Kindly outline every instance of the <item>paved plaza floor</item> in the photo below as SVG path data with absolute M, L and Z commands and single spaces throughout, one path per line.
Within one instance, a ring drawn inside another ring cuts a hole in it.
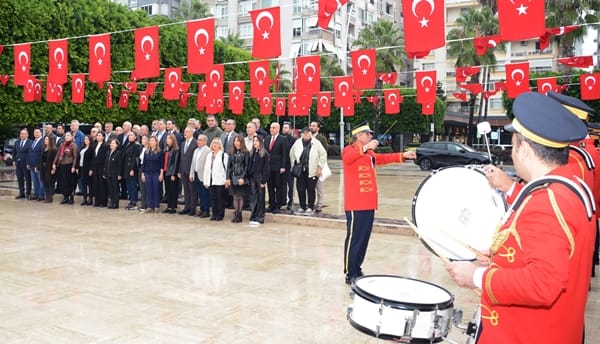
M 344 283 L 342 254 L 345 231 L 342 216 L 339 163 L 332 162 L 334 174 L 326 183 L 326 206 L 323 217 L 305 217 L 290 215 L 270 215 L 264 225 L 257 227 L 229 222 L 231 214 L 222 223 L 186 216 L 163 214 L 144 214 L 134 211 L 64 205 L 14 199 L 15 185 L 8 171 L 4 170 L 0 185 L 0 343 L 365 343 L 382 342 L 353 328 L 346 318 L 351 288 Z M 401 276 L 435 284 L 448 290 L 454 297 L 454 308 L 463 308 L 465 319 L 470 319 L 478 305 L 478 296 L 472 291 L 459 288 L 450 280 L 441 262 L 426 249 L 403 223 L 403 216 L 410 216 L 411 199 L 420 182 L 429 174 L 410 164 L 379 169 L 380 209 L 376 215 L 382 224 L 372 237 L 364 266 L 365 274 Z M 587 312 L 587 343 L 597 343 L 600 333 L 600 283 L 596 277 L 592 283 Z M 466 336 L 453 327 L 448 338 L 458 343 L 466 343 Z

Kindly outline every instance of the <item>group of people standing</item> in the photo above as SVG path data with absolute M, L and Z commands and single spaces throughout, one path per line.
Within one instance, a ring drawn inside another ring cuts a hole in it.
M 141 210 L 148 213 L 158 212 L 161 203 L 167 203 L 162 213 L 197 216 L 216 221 L 223 221 L 226 206 L 234 209 L 233 223 L 243 222 L 242 210 L 251 210 L 250 223 L 256 225 L 264 223 L 265 212 L 279 213 L 284 206 L 288 211 L 293 212 L 293 186 L 295 180 L 300 204 L 297 213 L 312 214 L 314 210 L 321 211 L 322 204 L 317 201 L 318 181 L 327 162 L 326 139 L 318 133 L 318 123 L 314 122 L 317 132 L 304 128 L 299 139 L 294 138 L 290 122 L 283 124 L 284 133 L 280 133 L 280 123 L 270 123 L 269 133 L 260 127 L 260 121 L 255 119 L 247 124 L 245 135 L 235 132 L 236 121 L 231 119 L 224 120 L 220 129 L 215 116 L 207 116 L 206 127 L 203 131 L 199 120 L 190 119 L 182 133 L 177 128 L 173 120 L 154 120 L 151 131 L 146 125 L 134 126 L 127 121 L 115 133 L 112 122 L 105 123 L 104 128 L 98 122 L 86 136 L 80 129 L 78 120 L 72 121 L 70 131 L 65 132 L 63 126 L 38 128 L 34 129 L 34 140 L 29 139 L 28 129 L 22 129 L 15 150 L 15 164 L 19 188 L 19 198 L 52 202 L 54 193 L 63 194 L 62 204 L 73 204 L 75 194 L 83 196 L 81 205 L 118 209 L 120 200 L 128 200 L 127 210 Z M 184 199 L 183 209 L 177 212 L 178 200 L 182 194 Z M 291 173 L 294 167 L 298 174 Z

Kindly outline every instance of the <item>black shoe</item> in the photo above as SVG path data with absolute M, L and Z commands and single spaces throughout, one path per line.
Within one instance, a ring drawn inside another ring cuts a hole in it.
M 207 211 L 203 212 L 202 211 L 199 215 L 200 218 L 208 218 L 210 217 L 210 213 Z
M 36 200 L 39 198 L 36 196 L 31 196 L 30 195 L 29 200 L 33 200 L 31 201 Z
M 160 212 L 163 213 L 167 214 L 170 213 L 170 209 L 168 208 L 165 209 Z
M 25 195 L 19 195 L 14 198 L 16 199 L 21 199 L 25 198 Z
M 189 213 L 190 211 L 190 209 L 184 209 L 182 210 L 178 212 L 176 212 L 180 215 L 184 215 Z
M 188 216 L 195 216 L 196 214 L 197 213 L 193 210 L 190 210 L 190 213 L 189 211 Z
M 272 213 L 275 214 L 280 214 L 281 212 L 282 211 L 278 208 L 276 208 L 272 210 Z
M 82 193 L 80 192 L 76 192 L 77 197 L 78 196 L 82 196 Z
M 68 204 L 72 205 L 73 204 L 74 204 L 73 196 L 72 198 L 71 196 L 68 200 Z
M 174 209 L 172 209 L 168 212 L 171 214 L 175 214 L 176 212 L 176 210 Z
M 69 203 L 69 199 L 68 198 L 64 198 L 60 203 L 61 204 L 65 204 Z
M 210 217 L 210 221 L 215 221 L 218 219 L 215 217 Z

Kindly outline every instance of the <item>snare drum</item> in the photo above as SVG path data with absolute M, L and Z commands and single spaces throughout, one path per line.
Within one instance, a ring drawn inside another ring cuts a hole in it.
M 490 186 L 482 170 L 472 165 L 467 166 L 455 166 L 436 170 L 422 182 L 413 198 L 412 207 L 413 221 L 426 241 L 436 246 L 434 250 L 452 260 L 476 260 L 476 254 L 469 247 L 478 250 L 489 250 L 497 226 L 506 209 L 506 205 L 501 193 Z
M 348 319 L 354 327 L 370 335 L 384 339 L 399 339 L 412 343 L 427 342 L 440 342 L 450 332 L 454 297 L 450 292 L 443 288 L 434 284 L 410 278 L 384 275 L 372 275 L 358 278 L 352 286 L 352 303 L 348 309 Z

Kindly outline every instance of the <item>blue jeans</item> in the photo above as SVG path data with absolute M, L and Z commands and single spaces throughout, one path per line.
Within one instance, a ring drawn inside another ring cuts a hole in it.
M 209 211 L 210 207 L 210 199 L 209 190 L 204 186 L 203 182 L 199 180 L 197 173 L 195 173 L 195 175 L 194 184 L 197 191 L 198 196 L 199 200 L 200 210 L 204 212 Z
M 33 192 L 36 197 L 40 198 L 44 198 L 45 193 L 44 191 L 43 184 L 41 179 L 41 175 L 39 171 L 35 171 L 35 169 L 31 169 L 30 171 L 34 192 Z
M 129 197 L 129 203 L 132 204 L 136 204 L 138 200 L 138 176 L 128 176 L 124 179 L 126 179 L 127 189 L 127 193 Z
M 146 193 L 147 199 L 147 208 L 154 209 L 158 209 L 160 206 L 160 189 L 162 188 L 162 184 L 158 180 L 160 173 L 158 172 L 145 172 Z

